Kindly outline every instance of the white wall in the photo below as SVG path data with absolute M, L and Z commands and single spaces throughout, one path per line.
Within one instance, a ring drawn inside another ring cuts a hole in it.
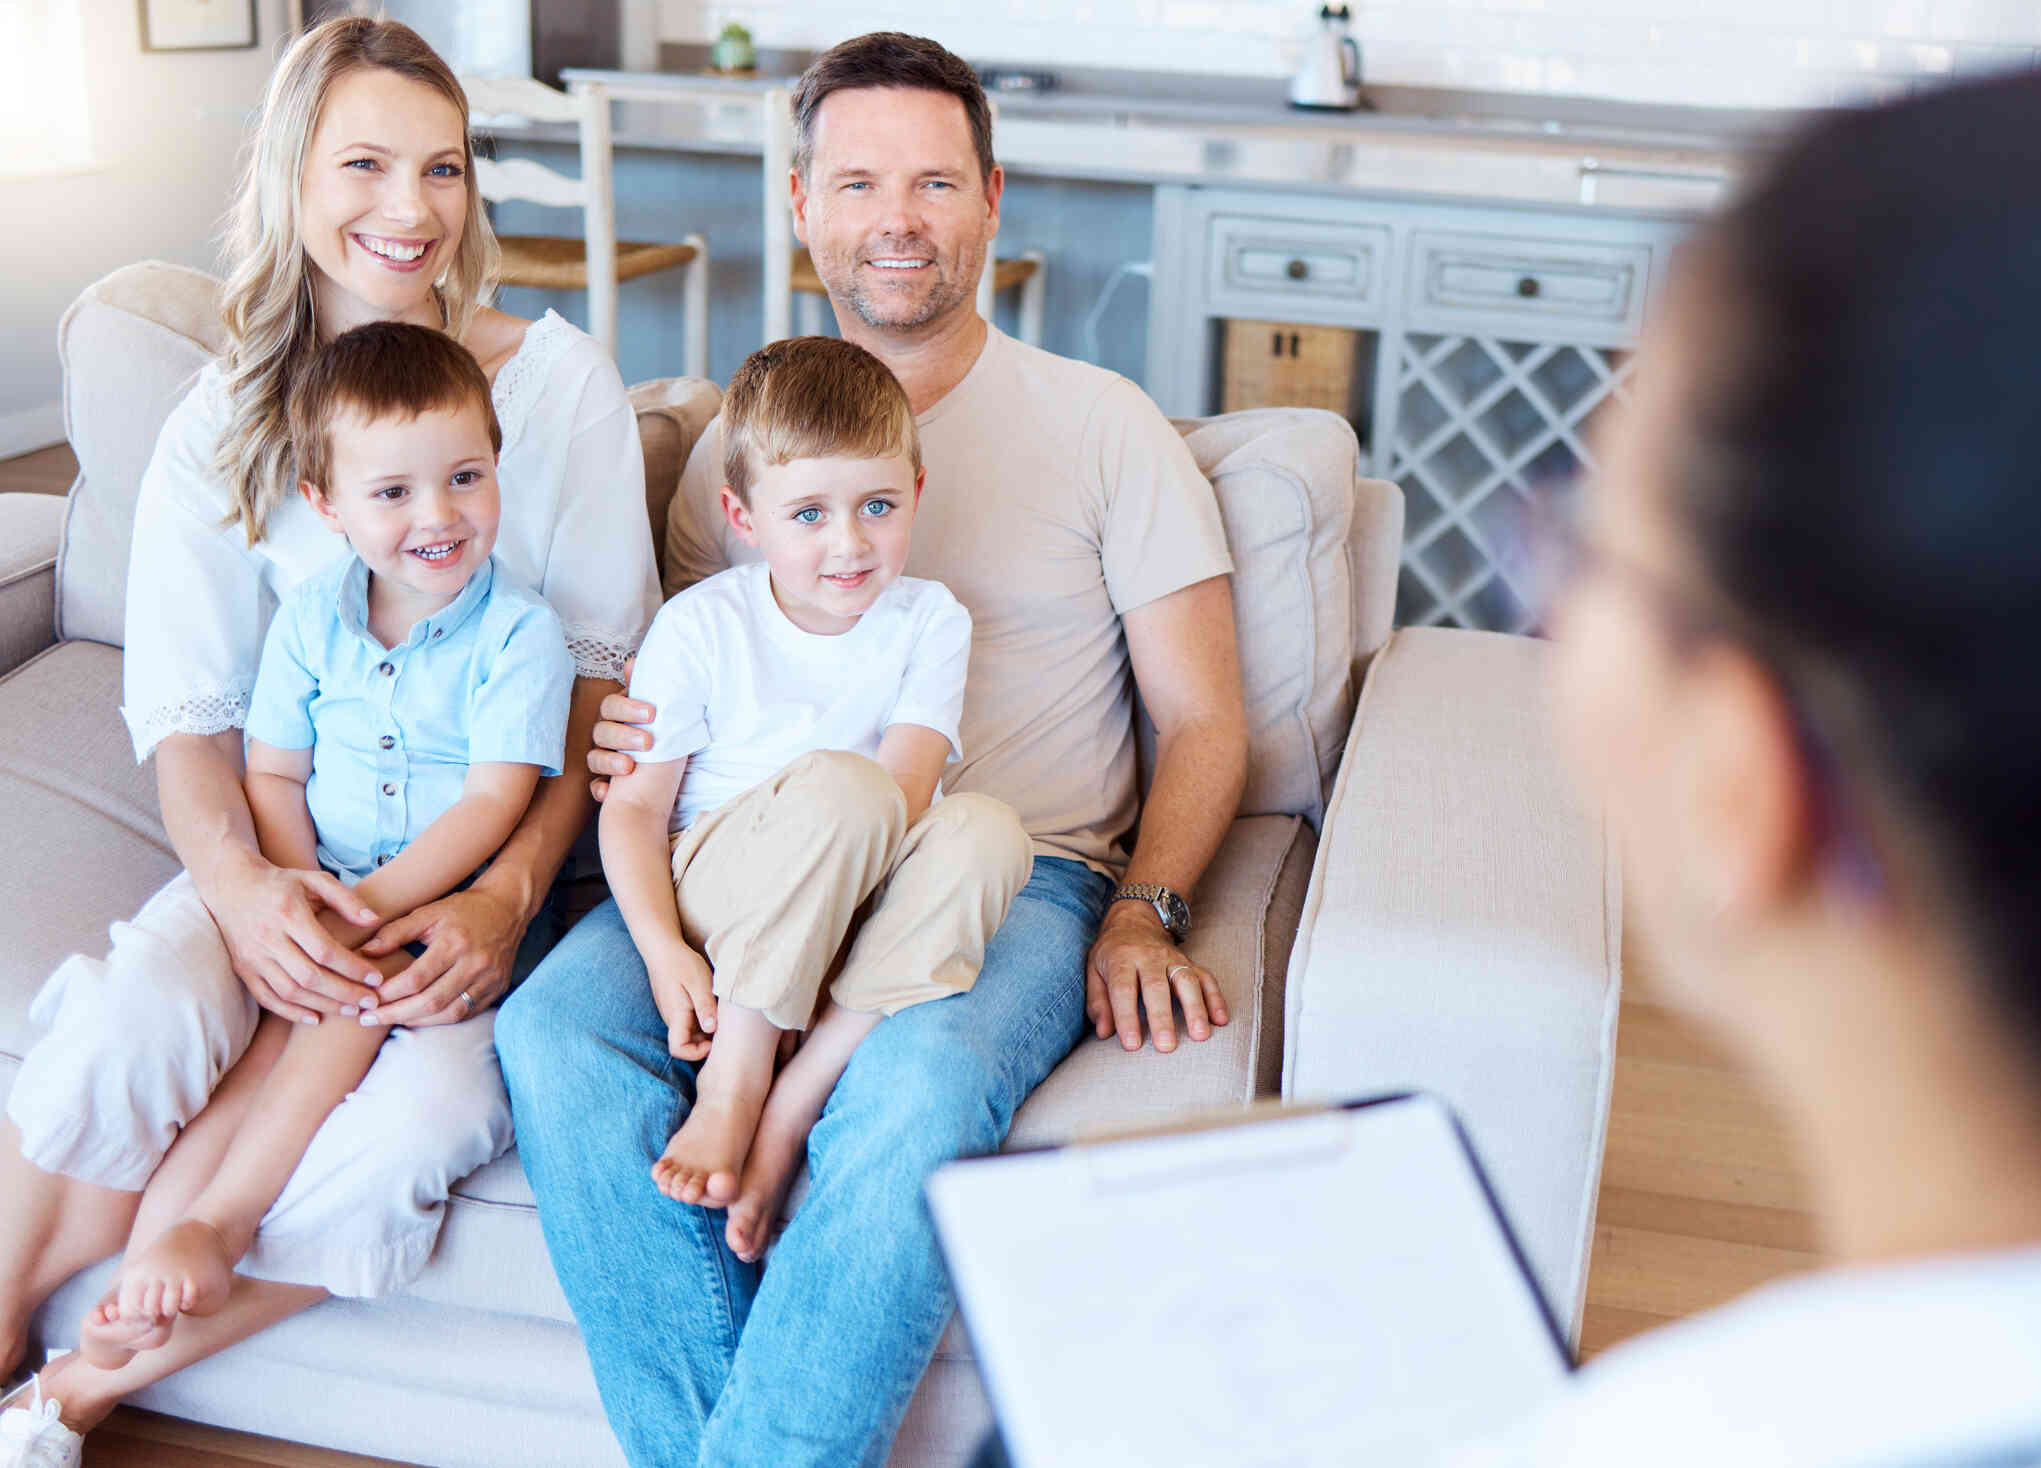
M 1813 105 L 1901 91 L 1926 76 L 2034 64 L 2041 44 L 2041 0 L 1351 0 L 1367 79 L 1390 84 L 1580 95 L 1665 103 L 1759 107 Z M 903 0 L 877 11 L 868 0 L 660 0 L 663 40 L 706 41 L 729 19 L 748 24 L 762 47 L 819 48 L 879 25 L 930 34 L 974 62 L 1001 61 L 1279 76 L 1292 70 L 1295 40 L 1314 26 L 1318 0 Z
M 0 457 L 24 451 L 61 438 L 60 379 L 54 334 L 64 309 L 83 287 L 122 264 L 153 257 L 217 270 L 215 239 L 230 194 L 247 122 L 258 104 L 285 24 L 286 0 L 257 0 L 258 46 L 251 50 L 144 54 L 135 0 L 56 0 L 81 7 L 84 21 L 84 105 L 89 117 L 92 163 L 87 169 L 40 175 L 20 172 L 36 160 L 0 156 L 0 197 L 4 197 L 7 228 L 0 230 Z

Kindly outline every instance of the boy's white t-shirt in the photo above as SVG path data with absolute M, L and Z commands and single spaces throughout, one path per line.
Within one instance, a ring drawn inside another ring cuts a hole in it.
M 827 749 L 875 756 L 886 728 L 903 723 L 929 727 L 949 741 L 951 762 L 962 758 L 959 730 L 971 646 L 972 618 L 940 582 L 902 576 L 889 585 L 850 630 L 836 635 L 809 634 L 790 621 L 774 599 L 767 565 L 756 563 L 721 572 L 683 591 L 661 607 L 638 653 L 629 694 L 656 706 L 652 747 L 637 758 L 656 763 L 688 758 L 669 828 L 676 832 L 770 777 L 803 753 Z

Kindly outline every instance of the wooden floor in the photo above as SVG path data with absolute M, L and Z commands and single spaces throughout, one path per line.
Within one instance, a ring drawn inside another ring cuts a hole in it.
M 1656 1325 L 1716 1306 L 1771 1280 L 1810 1268 L 1819 1262 L 1818 1245 L 1801 1175 L 1779 1118 L 1744 1076 L 1686 1022 L 1656 1002 L 1648 956 L 1627 943 L 1612 1106 L 1580 1345 L 1583 1359 Z
M 1783 1128 L 1741 1075 L 1683 1022 L 1655 1001 L 1648 958 L 1632 947 L 1627 953 L 1612 1110 L 1581 1342 L 1583 1358 L 1661 1323 L 1719 1304 L 1765 1282 L 1818 1263 L 1814 1229 Z M 372 1468 L 374 1460 L 242 1435 L 125 1410 L 89 1438 L 85 1468 Z M 77 467 L 66 445 L 0 462 L 0 489 L 64 493 Z

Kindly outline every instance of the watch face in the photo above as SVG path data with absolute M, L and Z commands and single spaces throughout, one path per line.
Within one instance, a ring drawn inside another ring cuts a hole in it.
M 1187 933 L 1190 919 L 1188 907 L 1184 900 L 1174 892 L 1166 892 L 1154 903 L 1165 925 L 1172 935 L 1180 939 Z

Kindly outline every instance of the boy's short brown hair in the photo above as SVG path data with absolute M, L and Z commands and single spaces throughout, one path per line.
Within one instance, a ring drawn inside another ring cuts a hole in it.
M 331 425 L 340 414 L 350 411 L 370 420 L 391 416 L 410 418 L 427 411 L 450 410 L 480 403 L 494 452 L 501 452 L 502 436 L 486 376 L 472 354 L 445 332 L 418 325 L 380 321 L 352 329 L 319 348 L 293 384 L 288 407 L 289 428 L 298 479 L 326 491 L 332 466 Z
M 733 375 L 722 403 L 720 425 L 724 481 L 745 506 L 756 469 L 781 465 L 798 459 L 828 457 L 882 458 L 906 456 L 918 474 L 922 466 L 918 433 L 907 395 L 889 369 L 868 351 L 847 341 L 826 337 L 802 337 L 775 342 L 751 354 Z

